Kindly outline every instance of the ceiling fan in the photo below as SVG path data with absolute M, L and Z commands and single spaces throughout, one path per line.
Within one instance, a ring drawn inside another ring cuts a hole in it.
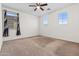
M 29 7 L 35 7 L 34 11 L 38 10 L 36 9 L 41 9 L 43 11 L 45 10 L 41 7 L 46 6 L 49 4 L 45 3 L 44 4 L 38 3 L 33 4 L 35 5 L 29 5 Z

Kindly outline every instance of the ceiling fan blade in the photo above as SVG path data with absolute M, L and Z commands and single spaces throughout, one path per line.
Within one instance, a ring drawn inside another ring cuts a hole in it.
M 36 11 L 38 9 L 36 8 L 33 10 Z
M 40 7 L 41 10 L 44 11 L 44 9 Z
M 37 6 L 39 6 L 39 3 L 36 3 Z
M 29 5 L 29 7 L 36 7 L 36 5 Z
M 46 2 L 45 4 L 41 4 L 40 6 L 47 6 L 48 4 Z

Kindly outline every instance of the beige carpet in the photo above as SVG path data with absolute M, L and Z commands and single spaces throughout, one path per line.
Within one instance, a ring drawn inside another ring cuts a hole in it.
M 40 36 L 39 37 L 35 37 L 22 39 L 8 41 L 4 42 L 2 47 L 2 51 L 0 53 L 1 56 L 79 56 L 79 44 L 77 43 L 70 42 L 61 40 L 59 39 L 52 38 Z
M 50 38 L 46 37 L 48 38 L 42 37 L 37 38 L 39 39 L 33 39 L 34 42 L 39 45 L 39 46 L 44 47 L 49 44 L 53 42 L 55 40 Z

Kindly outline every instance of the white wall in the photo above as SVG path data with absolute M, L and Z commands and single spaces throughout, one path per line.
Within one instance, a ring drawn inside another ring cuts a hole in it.
M 20 20 L 21 32 L 24 37 L 28 37 L 38 35 L 38 25 L 39 27 L 38 22 L 38 18 L 35 16 L 30 15 L 26 14 L 22 14 L 21 12 L 20 16 Z
M 75 4 L 77 5 L 74 5 L 70 7 L 65 8 L 51 13 L 48 15 L 48 26 L 46 26 L 43 24 L 43 20 L 41 18 L 40 23 L 40 34 L 42 35 L 51 37 L 65 40 L 69 41 L 78 42 L 79 44 L 79 4 Z M 58 23 L 58 20 L 57 15 L 60 11 L 61 12 L 66 10 L 69 14 L 68 24 L 64 24 L 64 26 L 62 23 L 62 25 Z
M 1 51 L 2 41 L 3 43 L 2 34 L 2 7 L 0 2 L 0 49 Z
M 4 8 L 3 6 L 3 9 L 7 9 L 8 11 L 12 11 L 20 13 L 19 14 L 20 27 L 21 35 L 20 36 L 16 36 L 16 30 L 10 30 L 9 34 L 11 35 L 7 37 L 4 37 L 4 41 L 11 40 L 19 38 L 29 37 L 38 35 L 39 34 L 38 31 L 38 25 L 39 27 L 38 22 L 38 18 L 36 16 L 30 15 L 29 14 L 18 11 L 8 8 Z

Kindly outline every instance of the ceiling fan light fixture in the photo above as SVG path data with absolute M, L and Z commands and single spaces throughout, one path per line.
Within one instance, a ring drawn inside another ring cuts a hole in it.
M 38 7 L 37 5 L 37 9 L 40 9 L 39 5 Z

